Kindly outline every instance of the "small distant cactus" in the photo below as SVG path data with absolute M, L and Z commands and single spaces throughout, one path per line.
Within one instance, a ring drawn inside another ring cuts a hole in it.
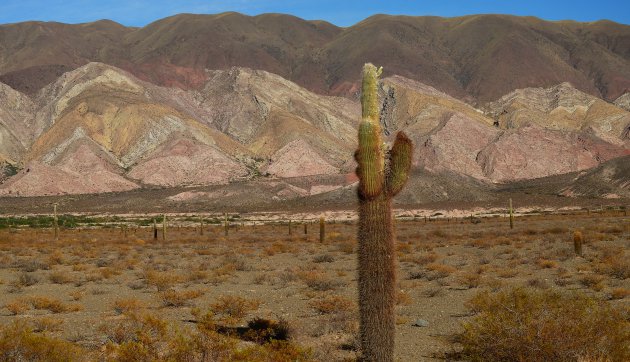
M 57 215 L 57 203 L 53 204 L 53 220 L 54 236 L 55 240 L 57 240 L 59 235 L 58 216 Z
M 371 64 L 366 64 L 363 69 L 363 76 L 361 96 L 362 110 L 362 120 L 359 127 L 359 140 L 355 158 L 358 164 L 356 172 L 359 179 L 358 195 L 359 203 L 358 252 L 358 279 L 360 322 L 360 340 L 362 361 L 391 362 L 394 358 L 396 283 L 396 254 L 391 199 L 401 191 L 407 180 L 411 166 L 412 150 L 411 140 L 402 132 L 398 133 L 390 151 L 386 150 L 382 141 L 377 92 L 378 78 L 382 71 Z
M 514 219 L 512 203 L 512 199 L 510 197 L 509 202 L 509 214 L 510 228 L 513 229 L 514 225 Z
M 166 241 L 167 235 L 167 218 L 165 214 L 163 215 L 162 232 L 162 237 L 163 241 Z
M 308 233 L 308 223 L 306 222 L 304 222 L 304 235 L 307 235 Z
M 224 235 L 227 237 L 229 234 L 229 222 L 227 213 L 224 213 Z
M 320 231 L 320 243 L 326 242 L 325 241 L 325 220 L 323 216 L 321 216 L 319 221 Z
M 583 235 L 581 231 L 580 230 L 576 230 L 573 235 L 574 249 L 574 250 L 577 256 L 582 256 Z
M 204 232 L 204 220 L 202 215 L 200 218 L 200 235 L 203 236 Z
M 156 220 L 154 217 L 153 222 L 153 236 L 154 240 L 157 240 L 158 238 L 158 232 Z
M 291 235 L 292 235 L 292 222 L 290 218 L 288 221 L 288 234 Z

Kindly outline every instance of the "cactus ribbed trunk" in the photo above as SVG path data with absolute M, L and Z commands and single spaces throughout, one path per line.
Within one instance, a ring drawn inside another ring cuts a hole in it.
M 394 358 L 395 330 L 396 269 L 395 237 L 391 205 L 392 199 L 403 187 L 407 180 L 411 166 L 412 148 L 411 141 L 400 131 L 390 151 L 384 150 L 381 133 L 377 92 L 378 77 L 382 71 L 371 64 L 366 64 L 363 69 L 363 78 L 361 98 L 362 108 L 362 120 L 359 127 L 359 144 L 355 156 L 358 166 L 356 172 L 359 179 L 358 195 L 359 203 L 358 248 L 358 280 L 360 327 L 361 361 L 374 362 L 391 362 Z
M 361 345 L 363 361 L 393 361 L 395 333 L 396 265 L 396 260 L 391 209 L 391 200 L 381 194 L 377 199 L 359 203 L 359 246 L 357 251 L 358 255 L 359 300 L 361 321 Z

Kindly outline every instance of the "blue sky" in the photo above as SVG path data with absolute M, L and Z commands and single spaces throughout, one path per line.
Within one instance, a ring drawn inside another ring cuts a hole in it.
M 591 21 L 606 19 L 630 25 L 630 0 L 477 0 L 229 0 L 55 0 L 0 0 L 0 23 L 10 23 L 31 20 L 56 21 L 70 23 L 79 23 L 105 19 L 110 19 L 129 26 L 143 26 L 153 21 L 179 13 L 218 13 L 228 11 L 236 11 L 251 15 L 271 12 L 292 14 L 309 20 L 318 19 L 326 20 L 340 26 L 349 26 L 373 14 L 435 15 L 448 17 L 484 13 L 495 13 L 521 15 L 531 15 L 550 20 L 564 20 Z

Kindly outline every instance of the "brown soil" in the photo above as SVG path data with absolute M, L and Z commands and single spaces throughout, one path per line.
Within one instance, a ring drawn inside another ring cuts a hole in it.
M 13 315 L 7 307 L 0 308 L 0 324 L 5 325 L 17 319 L 35 323 L 46 316 L 62 323 L 50 334 L 68 339 L 97 353 L 108 339 L 107 330 L 123 317 L 114 308 L 115 301 L 132 299 L 170 323 L 184 328 L 193 328 L 191 309 L 196 306 L 204 310 L 221 296 L 230 295 L 261 301 L 237 325 L 254 316 L 286 319 L 293 329 L 295 342 L 313 349 L 315 359 L 328 361 L 352 358 L 357 319 L 351 302 L 346 308 L 334 302 L 330 310 L 318 313 L 314 304 L 336 296 L 356 300 L 355 224 L 328 219 L 325 242 L 320 244 L 317 225 L 308 225 L 308 234 L 304 236 L 302 224 L 293 221 L 290 236 L 288 223 L 273 222 L 274 215 L 243 215 L 234 220 L 227 237 L 221 225 L 207 225 L 202 236 L 194 219 L 173 216 L 165 239 L 153 240 L 151 228 L 136 228 L 133 219 L 126 220 L 127 232 L 111 223 L 110 228 L 62 230 L 56 242 L 50 229 L 0 229 L 0 307 L 38 296 L 60 300 L 65 305 L 78 307 L 78 311 L 56 313 L 31 308 Z M 630 299 L 612 290 L 630 290 L 628 247 L 630 243 L 630 218 L 619 212 L 598 213 L 591 211 L 565 215 L 533 215 L 516 217 L 514 230 L 503 216 L 478 218 L 443 219 L 411 217 L 397 222 L 398 237 L 400 302 L 398 306 L 396 356 L 399 361 L 441 360 L 448 353 L 459 349 L 452 339 L 469 315 L 464 303 L 480 290 L 498 290 L 513 286 L 581 291 L 602 299 L 623 296 L 610 302 L 628 306 Z M 159 290 L 201 291 L 201 296 L 189 300 L 180 307 L 164 306 Z M 574 256 L 572 238 L 573 230 L 582 230 L 585 240 L 583 257 Z M 412 325 L 418 319 L 428 320 L 428 327 L 416 327 Z

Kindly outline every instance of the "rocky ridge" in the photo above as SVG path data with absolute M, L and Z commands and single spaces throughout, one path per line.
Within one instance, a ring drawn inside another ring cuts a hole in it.
M 354 182 L 352 175 L 355 165 L 352 159 L 360 110 L 357 100 L 316 94 L 273 73 L 245 68 L 206 71 L 207 80 L 198 90 L 163 87 L 140 79 L 128 72 L 103 63 L 89 63 L 63 75 L 31 97 L 0 84 L 0 159 L 5 175 L 0 185 L 0 196 L 28 196 L 118 192 L 143 188 L 230 184 L 250 180 L 269 183 L 279 199 L 301 197 L 340 190 Z M 592 169 L 610 160 L 630 154 L 630 142 L 627 131 L 630 126 L 630 113 L 621 107 L 580 91 L 565 82 L 549 88 L 528 88 L 515 91 L 478 108 L 420 82 L 400 76 L 385 77 L 380 88 L 384 131 L 389 140 L 399 130 L 405 131 L 415 143 L 414 172 L 408 197 L 413 200 L 414 185 L 426 187 L 422 180 L 449 180 L 460 188 L 478 189 L 479 184 L 491 185 L 551 176 Z M 283 179 L 306 179 L 301 186 L 271 186 Z M 349 175 L 322 184 L 321 177 Z M 178 202 L 187 202 L 183 195 Z

